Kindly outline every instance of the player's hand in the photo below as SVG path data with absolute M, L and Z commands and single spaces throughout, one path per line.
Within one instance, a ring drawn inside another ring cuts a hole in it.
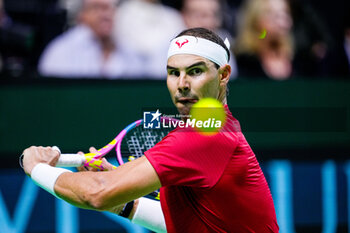
M 56 150 L 51 147 L 46 147 L 38 146 L 40 147 L 32 146 L 23 151 L 23 168 L 26 174 L 30 175 L 33 168 L 39 163 L 46 163 L 52 166 L 55 166 L 59 158 L 60 154 L 60 152 Z
M 102 163 L 101 165 L 103 166 L 104 170 L 104 171 L 108 171 L 113 170 L 113 165 L 110 163 L 104 158 L 101 159 Z M 80 171 L 99 171 L 99 169 L 88 166 L 89 167 L 83 166 L 77 168 L 79 172 Z M 92 147 L 90 147 L 89 150 L 90 153 L 95 153 L 97 152 L 96 148 Z M 83 152 L 79 151 L 78 154 L 84 154 Z

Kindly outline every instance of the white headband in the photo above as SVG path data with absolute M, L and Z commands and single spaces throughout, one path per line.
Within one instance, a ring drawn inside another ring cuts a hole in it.
M 183 54 L 191 54 L 200 56 L 206 58 L 215 63 L 221 66 L 228 64 L 228 56 L 226 50 L 220 45 L 209 40 L 192 36 L 181 36 L 172 40 L 168 51 L 168 60 L 172 55 Z M 229 43 L 227 39 L 225 40 L 225 44 L 229 49 Z

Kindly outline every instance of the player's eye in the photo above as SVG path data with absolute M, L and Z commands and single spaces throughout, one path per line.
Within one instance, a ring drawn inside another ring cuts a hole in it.
M 188 73 L 189 75 L 194 76 L 198 76 L 202 74 L 203 72 L 204 71 L 200 68 L 195 68 L 191 69 Z
M 168 70 L 168 75 L 175 76 L 177 77 L 180 76 L 180 72 L 178 70 L 174 70 L 170 69 L 172 70 Z

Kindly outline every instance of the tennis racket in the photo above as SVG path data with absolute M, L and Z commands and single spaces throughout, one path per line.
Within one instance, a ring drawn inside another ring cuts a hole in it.
M 142 156 L 146 150 L 150 149 L 171 131 L 175 128 L 173 122 L 179 121 L 176 118 L 161 117 L 161 122 L 167 126 L 167 128 L 161 127 L 158 129 L 148 129 L 143 127 L 143 119 L 138 120 L 130 124 L 126 127 L 109 143 L 95 153 L 75 154 L 61 154 L 56 166 L 61 167 L 71 167 L 88 166 L 102 170 L 104 170 L 101 159 L 113 149 L 115 149 L 118 166 L 121 165 L 128 161 L 136 159 Z
M 102 170 L 104 170 L 102 164 L 101 158 L 105 156 L 114 148 L 116 152 L 116 156 L 118 165 L 121 165 L 128 161 L 136 159 L 142 156 L 146 150 L 150 149 L 171 131 L 174 129 L 176 124 L 177 119 L 165 117 L 161 117 L 161 122 L 169 127 L 165 128 L 161 127 L 158 129 L 147 129 L 143 127 L 143 120 L 138 120 L 130 124 L 126 127 L 109 143 L 95 153 L 77 154 L 61 154 L 56 166 L 61 167 L 71 167 L 88 166 Z M 149 197 L 159 200 L 159 192 L 157 191 L 148 194 Z M 56 149 L 60 152 L 57 146 Z M 175 124 L 172 124 L 173 121 Z

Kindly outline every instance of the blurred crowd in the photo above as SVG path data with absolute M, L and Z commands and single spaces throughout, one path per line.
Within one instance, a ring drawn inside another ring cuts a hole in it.
M 329 79 L 350 78 L 350 7 L 347 0 L 326 1 L 300 0 L 183 0 L 176 1 L 162 0 L 0 0 L 0 73 L 7 77 L 33 77 L 123 79 L 166 79 L 166 60 L 168 45 L 171 39 L 184 29 L 195 27 L 204 27 L 214 31 L 221 37 L 230 41 L 232 75 L 231 79 L 262 79 L 285 80 L 294 78 Z

